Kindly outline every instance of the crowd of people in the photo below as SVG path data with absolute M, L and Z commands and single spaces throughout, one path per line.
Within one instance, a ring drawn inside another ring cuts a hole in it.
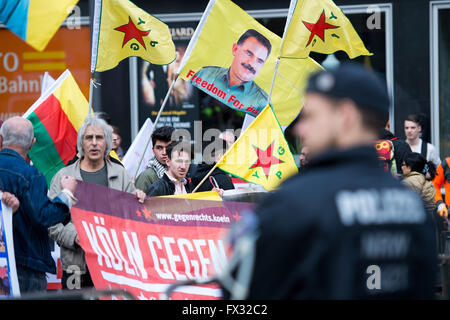
M 279 299 L 300 298 L 325 299 L 387 297 L 432 298 L 434 294 L 437 263 L 436 224 L 447 218 L 450 198 L 442 195 L 441 188 L 450 193 L 450 157 L 441 161 L 435 146 L 420 139 L 421 125 L 419 117 L 410 114 L 404 121 L 406 141 L 394 136 L 389 130 L 388 114 L 389 98 L 383 84 L 365 69 L 354 65 L 345 65 L 334 70 L 318 72 L 309 79 L 304 108 L 295 125 L 295 133 L 302 142 L 299 173 L 283 183 L 280 189 L 268 195 L 254 212 L 258 218 L 255 262 L 248 288 L 248 299 Z M 235 140 L 224 134 L 216 138 L 221 142 L 211 155 L 212 160 L 193 165 L 191 142 L 173 139 L 174 128 L 165 126 L 155 129 L 151 135 L 153 156 L 143 172 L 133 180 L 119 161 L 110 155 L 113 149 L 120 160 L 124 155 L 118 128 L 110 125 L 110 121 L 99 115 L 88 117 L 77 133 L 77 153 L 67 166 L 57 172 L 48 187 L 44 177 L 31 165 L 27 153 L 35 142 L 32 123 L 18 116 L 6 120 L 0 128 L 0 188 L 3 192 L 2 201 L 13 209 L 13 236 L 19 285 L 22 293 L 46 290 L 46 273 L 56 273 L 55 264 L 50 254 L 50 238 L 61 247 L 62 283 L 64 289 L 79 289 L 93 286 L 76 230 L 70 216 L 70 209 L 76 202 L 75 193 L 78 179 L 133 194 L 137 201 L 144 202 L 146 197 L 189 193 L 198 186 L 198 191 L 216 190 L 219 195 L 234 187 L 230 176 L 214 166 Z M 374 292 L 365 284 L 367 266 L 380 265 L 382 270 L 403 270 L 403 276 L 382 278 L 381 283 Z M 389 251 L 390 242 L 405 241 L 405 250 L 394 254 Z M 79 284 L 71 281 L 74 273 L 80 274 Z M 209 174 L 212 179 L 204 179 Z

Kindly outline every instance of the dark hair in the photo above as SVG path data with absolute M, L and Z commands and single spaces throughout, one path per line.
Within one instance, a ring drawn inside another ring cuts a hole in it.
M 115 126 L 116 125 L 111 125 L 112 129 L 113 129 L 113 133 L 119 135 L 120 137 L 120 131 L 119 127 Z
M 183 140 L 179 140 L 177 141 L 172 141 L 166 148 L 167 157 L 171 160 L 172 159 L 172 155 L 174 151 L 180 152 L 184 152 L 188 153 L 191 158 L 191 144 L 187 141 Z
M 410 114 L 406 117 L 405 121 L 411 121 L 419 125 L 421 125 L 421 121 L 419 116 L 415 114 Z
M 268 49 L 267 57 L 269 56 L 271 51 L 271 47 L 272 47 L 270 42 L 267 38 L 257 31 L 253 29 L 248 29 L 245 33 L 241 35 L 237 42 L 239 46 L 247 39 L 251 37 L 253 37 L 265 47 Z
M 369 107 L 363 106 L 351 100 L 354 103 L 361 114 L 363 126 L 368 129 L 376 133 L 380 138 L 382 135 L 381 129 L 383 129 L 389 117 L 389 114 L 383 114 L 378 111 L 373 109 Z M 339 102 L 347 98 L 339 98 L 328 96 L 325 97 L 334 104 L 339 106 Z
M 173 127 L 169 126 L 164 126 L 159 128 L 158 128 L 153 132 L 151 137 L 152 139 L 153 146 L 155 146 L 157 140 L 159 140 L 167 143 L 171 141 L 172 134 L 175 129 Z
M 109 115 L 105 112 L 96 112 L 95 115 L 96 117 L 104 120 L 107 124 L 111 125 L 111 119 Z
M 434 180 L 435 175 L 436 177 L 437 170 L 436 166 L 433 162 L 429 161 L 428 161 L 426 166 L 425 167 L 424 172 L 426 175 L 427 171 L 430 175 L 429 181 L 430 179 L 430 181 Z
M 356 104 L 358 109 L 361 113 L 362 117 L 363 126 L 369 129 L 370 130 L 377 132 L 377 134 L 380 134 L 380 129 L 384 129 L 386 123 L 389 116 L 388 114 L 382 114 L 378 112 L 372 108 L 370 108 Z
M 429 162 L 419 153 L 412 152 L 405 155 L 404 160 L 403 160 L 406 166 L 410 167 L 412 172 L 413 171 L 418 172 L 423 174 L 427 173 L 424 170 L 426 166 L 429 167 Z

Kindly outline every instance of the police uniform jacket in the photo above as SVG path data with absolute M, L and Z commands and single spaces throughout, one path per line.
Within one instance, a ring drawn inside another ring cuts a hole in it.
M 255 261 L 249 287 L 248 299 L 359 299 L 382 298 L 433 298 L 437 263 L 437 254 L 434 227 L 430 216 L 426 213 L 420 196 L 406 188 L 378 165 L 376 150 L 371 147 L 357 147 L 342 151 L 333 150 L 312 159 L 303 173 L 286 181 L 279 190 L 266 198 L 256 211 L 259 222 Z

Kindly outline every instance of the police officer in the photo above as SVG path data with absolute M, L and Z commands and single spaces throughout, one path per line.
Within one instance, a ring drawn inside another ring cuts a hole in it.
M 385 85 L 362 67 L 354 64 L 345 64 L 333 70 L 320 72 L 310 77 L 307 88 L 304 108 L 295 128 L 296 134 L 310 150 L 310 161 L 305 172 L 286 181 L 278 191 L 268 196 L 256 211 L 258 223 L 254 265 L 248 288 L 248 299 L 347 299 L 396 298 L 433 298 L 437 267 L 437 255 L 434 228 L 430 216 L 426 214 L 420 197 L 403 186 L 379 166 L 374 143 L 388 116 L 389 100 Z

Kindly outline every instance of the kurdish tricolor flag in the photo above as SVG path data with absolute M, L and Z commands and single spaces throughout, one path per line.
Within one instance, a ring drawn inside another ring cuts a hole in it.
M 345 51 L 351 59 L 361 55 L 373 55 L 365 48 L 364 44 L 348 19 L 341 10 L 332 0 L 291 0 L 284 35 L 284 39 L 281 51 L 281 57 L 286 58 L 305 58 L 309 56 L 309 52 L 312 51 L 326 54 L 330 54 L 340 50 Z
M 282 181 L 298 172 L 296 164 L 287 142 L 284 137 L 283 132 L 271 107 L 268 105 L 241 135 L 238 139 L 219 161 L 217 165 L 218 168 L 244 180 L 261 185 L 268 191 L 275 189 Z
M 91 64 L 91 72 L 98 71 L 100 72 L 114 68 L 122 60 L 128 57 L 137 56 L 154 64 L 163 65 L 168 64 L 175 60 L 176 54 L 175 47 L 168 26 L 164 23 L 127 0 L 96 0 L 94 13 L 92 53 Z
M 30 108 L 23 116 L 32 122 L 36 141 L 32 148 L 28 154 L 34 165 L 46 177 L 48 185 L 54 174 L 60 169 L 66 165 L 68 161 L 72 160 L 76 153 L 77 132 L 83 123 L 88 114 L 88 102 L 82 93 L 69 70 L 66 70 L 55 82 Z
M 6 25 L 6 27 L 25 41 L 34 48 L 40 51 L 44 50 L 46 46 L 67 16 L 71 13 L 78 0 L 0 0 L 0 22 Z

